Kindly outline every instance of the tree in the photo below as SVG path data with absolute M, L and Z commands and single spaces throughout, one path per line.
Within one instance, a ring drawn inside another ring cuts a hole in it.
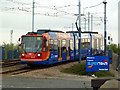
M 12 50 L 18 49 L 18 45 L 12 44 L 7 44 L 4 42 L 3 41 L 3 46 L 5 49 L 5 59 L 7 59 L 8 55 L 8 51 L 10 50 L 14 51 Z M 13 54 L 13 56 L 14 56 L 14 55 Z
M 120 45 L 117 46 L 116 44 L 110 44 L 112 45 L 107 45 L 107 50 L 112 50 L 113 52 L 118 54 L 119 52 L 120 54 Z

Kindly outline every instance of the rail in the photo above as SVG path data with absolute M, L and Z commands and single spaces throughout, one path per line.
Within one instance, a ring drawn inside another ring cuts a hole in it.
M 14 59 L 12 60 L 6 60 L 0 61 L 0 67 L 7 67 L 15 65 L 20 64 L 20 60 L 18 59 Z

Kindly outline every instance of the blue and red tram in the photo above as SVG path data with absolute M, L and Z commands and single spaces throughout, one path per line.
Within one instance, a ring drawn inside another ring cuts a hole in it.
M 76 39 L 76 46 L 75 44 L 76 50 L 74 54 L 74 51 L 73 38 L 70 33 L 65 33 L 61 31 L 44 30 L 39 30 L 36 32 L 29 32 L 25 35 L 22 35 L 21 38 L 21 50 L 20 57 L 21 63 L 31 65 L 35 64 L 40 65 L 46 65 L 55 63 L 62 62 L 70 60 L 74 60 L 78 59 L 78 42 Z M 81 51 L 81 56 L 82 58 L 86 57 L 89 53 L 89 48 L 88 50 L 89 45 L 87 43 L 85 46 L 84 42 L 82 46 L 84 46 Z

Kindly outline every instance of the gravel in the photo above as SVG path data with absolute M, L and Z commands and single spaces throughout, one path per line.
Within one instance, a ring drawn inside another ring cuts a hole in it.
M 89 81 L 94 78 L 89 76 L 85 76 L 75 75 L 67 74 L 60 72 L 62 69 L 67 68 L 79 62 L 77 61 L 73 62 L 64 63 L 59 65 L 50 66 L 45 68 L 43 68 L 37 69 L 29 72 L 18 74 L 16 75 L 22 77 L 26 77 L 41 78 L 46 78 L 47 80 L 47 78 L 62 79 L 69 79 L 70 81 L 70 79 L 72 80 L 74 80 L 72 79 L 77 80 Z M 83 62 L 85 62 L 84 60 Z M 15 74 L 14 76 L 16 76 Z

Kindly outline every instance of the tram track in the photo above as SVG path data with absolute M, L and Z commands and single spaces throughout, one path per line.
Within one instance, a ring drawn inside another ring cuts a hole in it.
M 23 69 L 11 72 L 7 73 L 10 75 L 15 75 L 25 73 L 32 71 L 34 70 L 32 68 L 32 70 L 28 68 L 24 68 L 26 69 Z
M 2 67 L 8 67 L 20 64 L 20 60 L 18 59 L 14 60 L 4 60 L 0 62 L 1 67 L 0 65 L 0 67 L 4 68 Z
M 25 73 L 39 69 L 42 69 L 39 67 L 31 67 L 27 65 L 16 65 L 15 67 L 14 65 L 14 69 L 11 70 L 7 69 L 9 70 L 2 70 L 1 74 L 4 75 L 15 75 L 23 73 Z M 11 69 L 12 67 L 8 67 Z

